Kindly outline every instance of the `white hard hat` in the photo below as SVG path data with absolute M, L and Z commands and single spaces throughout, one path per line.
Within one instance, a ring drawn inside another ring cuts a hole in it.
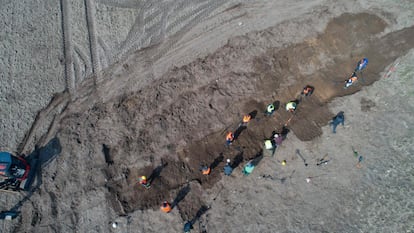
M 115 222 L 113 222 L 112 225 L 113 228 L 117 228 L 117 225 L 119 225 Z
M 230 163 L 230 159 L 225 160 L 228 162 L 226 163 Z

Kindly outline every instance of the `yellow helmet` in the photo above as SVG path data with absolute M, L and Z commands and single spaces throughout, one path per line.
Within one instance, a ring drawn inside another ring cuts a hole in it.
M 141 180 L 146 180 L 146 176 L 141 176 Z

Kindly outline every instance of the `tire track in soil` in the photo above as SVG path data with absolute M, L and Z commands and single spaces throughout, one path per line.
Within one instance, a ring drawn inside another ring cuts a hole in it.
M 131 49 L 134 45 L 138 43 L 139 44 L 134 46 L 139 47 L 137 48 L 141 47 L 143 30 L 143 26 L 144 14 L 141 12 L 144 10 L 138 9 L 139 10 L 138 15 L 135 19 L 135 21 L 127 35 L 125 40 L 121 43 L 117 52 L 116 59 L 119 60 L 129 51 L 131 51 Z
M 132 50 L 133 46 L 134 47 L 140 48 L 142 45 L 142 38 L 144 31 L 144 25 L 145 25 L 144 21 L 145 11 L 148 10 L 151 5 L 150 2 L 147 2 L 143 5 L 139 5 L 136 7 L 131 6 L 130 8 L 136 8 L 138 11 L 137 16 L 135 19 L 135 21 L 127 35 L 125 40 L 121 43 L 117 52 L 116 59 L 117 61 L 121 59 L 124 55 L 125 56 L 127 52 Z M 117 7 L 122 7 L 119 5 L 114 5 Z
M 227 2 L 226 0 L 220 1 L 218 0 L 213 2 L 209 2 L 208 4 L 203 11 L 194 17 L 193 20 L 186 24 L 180 29 L 167 41 L 163 44 L 162 44 L 160 48 L 151 59 L 153 63 L 154 62 L 158 60 L 164 55 L 174 48 L 176 44 L 184 35 L 187 32 L 193 27 L 196 25 L 203 19 L 210 14 L 219 7 Z
M 112 51 L 115 49 L 110 49 L 101 37 L 98 37 L 98 43 L 100 46 L 102 50 L 102 56 L 100 56 L 102 60 L 103 64 L 103 67 L 108 67 L 112 62 L 111 56 L 110 55 L 110 51 Z
M 133 0 L 120 2 L 119 0 L 98 0 L 100 4 L 103 4 L 115 7 L 124 8 L 135 8 L 137 9 L 142 8 L 142 2 L 140 1 Z M 148 4 L 148 0 L 146 4 L 147 6 Z
M 75 54 L 79 57 L 83 64 L 84 68 L 83 76 L 77 78 L 78 82 L 84 80 L 84 78 L 91 74 L 92 74 L 92 68 L 90 63 L 88 62 L 90 61 L 89 56 L 85 54 L 83 49 L 81 49 L 81 46 L 75 44 L 74 48 Z
M 181 34 L 180 39 L 186 31 L 188 31 L 202 20 L 206 16 L 218 7 L 227 1 L 216 1 L 212 3 L 200 0 L 196 1 L 191 1 L 185 0 L 175 4 L 169 2 L 157 4 L 160 9 L 158 9 L 146 16 L 145 12 L 155 7 L 153 3 L 147 2 L 143 5 L 137 4 L 132 4 L 131 2 L 123 3 L 117 3 L 110 1 L 102 1 L 99 3 L 110 5 L 115 7 L 134 8 L 139 11 L 133 25 L 128 33 L 127 37 L 119 46 L 119 48 L 114 57 L 110 62 L 116 62 L 120 60 L 130 51 L 135 51 L 142 48 L 143 46 L 148 47 L 161 43 L 170 32 L 173 29 L 178 27 L 178 31 L 171 36 L 176 38 L 174 42 L 168 42 L 171 44 L 165 47 L 173 46 L 178 40 L 177 35 Z M 188 8 L 195 8 L 181 16 L 177 16 L 175 20 L 171 18 L 178 14 L 180 12 L 187 12 L 179 6 L 185 6 Z M 164 48 L 162 54 L 167 52 L 170 50 Z M 196 7 L 193 5 L 201 3 L 203 5 Z M 152 21 L 154 21 L 154 25 L 150 26 L 149 25 Z M 193 20 L 189 20 L 190 16 L 195 18 Z M 150 59 L 148 64 L 149 66 L 152 62 Z M 173 21 L 172 25 L 167 23 Z M 189 22 L 183 24 L 184 20 Z M 175 10 L 179 10 L 176 15 Z M 159 20 L 153 20 L 159 18 Z
M 167 33 L 170 33 L 173 29 L 182 24 L 185 26 L 185 25 L 189 23 L 183 23 L 186 21 L 191 21 L 191 18 L 194 17 L 200 12 L 204 10 L 208 7 L 208 4 L 203 4 L 205 5 L 200 5 L 196 7 L 192 7 L 191 11 L 187 12 L 184 9 L 183 11 L 184 13 L 180 15 L 177 15 L 177 17 L 169 23 L 165 30 L 166 30 Z
M 24 154 L 28 155 L 36 145 L 42 146 L 46 143 L 49 138 L 46 138 L 41 135 L 49 135 L 56 132 L 54 131 L 58 121 L 60 123 L 60 117 L 62 113 L 68 105 L 70 101 L 68 97 L 72 97 L 69 92 L 63 92 L 65 93 L 58 94 L 54 96 L 48 106 L 40 111 L 38 113 L 29 131 L 25 135 L 25 137 L 21 143 L 18 148 L 18 154 Z M 48 132 L 43 132 L 44 125 L 48 123 L 46 121 L 52 116 L 52 120 L 49 122 Z
M 100 76 L 101 66 L 99 61 L 98 52 L 98 46 L 96 29 L 95 22 L 95 16 L 96 12 L 95 1 L 93 0 L 84 0 L 86 11 L 86 15 L 87 27 L 89 38 L 89 44 L 91 57 L 92 65 L 92 70 L 94 75 L 93 77 L 95 81 L 95 85 L 99 79 L 100 81 Z
M 81 72 L 81 67 L 79 59 L 77 56 L 74 56 L 73 61 L 74 61 L 74 65 L 75 81 L 75 88 L 77 88 L 83 78 L 82 71 Z
M 62 20 L 63 42 L 64 45 L 65 63 L 66 89 L 67 89 L 72 97 L 73 99 L 76 95 L 75 84 L 75 80 L 73 72 L 73 58 L 72 37 L 72 33 L 70 23 L 71 25 L 71 15 L 70 8 L 68 0 L 61 0 L 60 2 L 61 6 Z

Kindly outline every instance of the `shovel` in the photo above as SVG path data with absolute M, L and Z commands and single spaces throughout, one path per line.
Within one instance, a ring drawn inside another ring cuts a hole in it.
M 301 154 L 299 149 L 296 149 L 296 153 L 303 161 L 306 168 L 308 165 L 306 162 L 306 161 L 302 155 Z

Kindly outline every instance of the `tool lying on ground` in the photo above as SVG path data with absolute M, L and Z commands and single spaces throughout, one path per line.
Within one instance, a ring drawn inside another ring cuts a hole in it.
M 319 161 L 316 165 L 318 166 L 327 164 L 330 160 L 321 160 L 323 161 Z
M 295 170 L 293 170 L 291 174 L 289 176 L 285 176 L 281 178 L 277 177 L 273 177 L 272 175 L 262 175 L 261 178 L 275 180 L 280 181 L 283 185 L 287 179 L 292 179 L 293 175 L 295 172 Z
M 307 164 L 305 159 L 304 158 L 301 154 L 299 149 L 296 149 L 296 153 L 303 161 L 305 166 L 308 166 L 308 164 Z
M 357 168 L 361 168 L 362 167 L 361 162 L 363 161 L 363 157 L 361 156 L 359 156 L 358 161 L 356 165 Z
M 327 164 L 330 160 L 331 159 L 327 159 L 325 158 L 329 155 L 327 154 L 325 154 L 323 158 L 317 160 L 317 164 L 316 165 L 318 166 Z
M 358 158 L 358 161 L 356 165 L 357 168 L 361 168 L 362 167 L 361 162 L 363 161 L 363 157 L 359 155 L 357 151 L 355 150 L 353 146 L 352 145 L 352 149 L 354 156 L 354 157 Z

